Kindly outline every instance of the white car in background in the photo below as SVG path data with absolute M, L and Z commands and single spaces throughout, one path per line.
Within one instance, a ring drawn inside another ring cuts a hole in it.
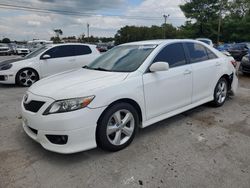
M 132 141 L 138 128 L 143 128 L 162 120 L 208 102 L 212 102 L 214 106 L 223 106 L 229 91 L 236 92 L 238 81 L 234 68 L 229 58 L 213 48 L 201 42 L 193 40 L 153 40 L 123 44 L 113 48 L 88 65 L 80 69 L 52 76 L 37 82 L 29 88 L 22 101 L 23 128 L 30 137 L 41 144 L 45 149 L 60 153 L 72 153 L 90 149 L 98 146 L 106 150 L 115 151 L 122 149 L 129 145 Z
M 18 59 L 14 59 L 0 62 L 0 83 L 5 84 L 17 84 L 23 86 L 30 86 L 38 80 L 51 75 L 69 70 L 80 68 L 96 59 L 100 54 L 95 45 L 83 44 L 79 44 L 75 43 L 73 44 L 61 44 L 48 46 L 44 46 L 29 54 L 23 58 Z
M 200 41 L 207 44 L 212 47 L 214 46 L 214 45 L 211 39 L 205 38 L 197 38 L 196 40 Z
M 19 46 L 21 45 L 17 46 L 15 50 L 17 55 L 26 55 L 30 53 L 30 51 L 27 47 L 23 46 Z

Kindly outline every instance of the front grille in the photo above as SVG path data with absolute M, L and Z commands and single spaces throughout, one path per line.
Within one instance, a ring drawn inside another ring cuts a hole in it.
M 27 53 L 29 51 L 25 50 L 21 50 L 22 53 Z
M 41 107 L 46 103 L 42 101 L 37 101 L 33 100 L 28 103 L 27 104 L 23 103 L 24 107 L 27 111 L 36 112 L 38 112 Z
M 5 77 L 2 75 L 0 75 L 0 81 L 5 81 Z

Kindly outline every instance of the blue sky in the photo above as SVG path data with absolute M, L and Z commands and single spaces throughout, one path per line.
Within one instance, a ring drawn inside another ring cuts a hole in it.
M 179 27 L 185 22 L 185 18 L 179 7 L 183 0 L 178 0 L 174 1 L 168 0 L 106 0 L 28 0 L 18 0 L 14 1 L 4 0 L 0 0 L 0 38 L 4 37 L 8 37 L 15 40 L 48 39 L 54 35 L 53 30 L 59 28 L 63 30 L 64 36 L 80 36 L 83 32 L 86 36 L 86 26 L 88 22 L 90 25 L 90 34 L 96 36 L 106 36 L 104 37 L 114 36 L 118 29 L 126 25 L 146 26 L 157 25 L 161 25 L 163 22 L 163 14 L 171 14 L 167 22 Z M 52 12 L 43 13 L 39 12 L 9 9 L 3 6 L 3 4 L 18 6 L 22 6 L 46 10 L 50 10 L 52 9 L 60 12 L 60 14 Z M 76 12 L 82 15 L 66 15 L 61 11 Z

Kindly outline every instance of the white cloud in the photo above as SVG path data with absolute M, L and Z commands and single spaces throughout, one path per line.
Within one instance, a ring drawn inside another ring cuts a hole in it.
M 124 0 L 106 0 L 108 1 L 92 0 L 79 1 L 73 0 L 66 0 L 62 3 L 58 0 L 29 0 L 31 6 L 41 8 L 46 7 L 52 9 L 65 10 L 67 9 L 82 12 L 86 12 L 86 7 L 88 7 L 92 15 L 87 17 L 48 13 L 40 13 L 10 10 L 7 14 L 5 10 L 2 17 L 2 11 L 0 14 L 1 18 L 0 23 L 0 28 L 2 35 L 7 36 L 13 39 L 21 40 L 22 39 L 28 40 L 35 38 L 48 39 L 54 35 L 53 30 L 58 28 L 62 29 L 65 36 L 78 36 L 83 33 L 86 33 L 86 24 L 90 23 L 90 34 L 96 36 L 114 36 L 114 35 L 118 29 L 126 25 L 136 25 L 140 26 L 144 25 L 148 26 L 155 25 L 160 25 L 164 22 L 163 14 L 169 14 L 168 23 L 171 23 L 175 26 L 179 26 L 185 22 L 185 18 L 179 7 L 183 0 L 178 0 L 174 1 L 168 0 L 144 0 L 138 6 L 130 5 Z M 17 0 L 16 2 L 24 5 L 28 0 L 20 1 L 22 0 Z M 121 14 L 121 16 L 104 16 L 107 14 L 111 14 L 116 15 Z

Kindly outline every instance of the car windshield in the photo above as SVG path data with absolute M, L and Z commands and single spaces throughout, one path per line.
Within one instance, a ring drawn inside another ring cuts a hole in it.
M 26 59 L 32 58 L 38 55 L 47 49 L 47 48 L 48 47 L 44 46 L 40 48 L 39 48 L 36 50 L 25 56 Z
M 122 46 L 119 46 L 112 49 L 101 56 L 87 66 L 82 67 L 85 68 L 95 70 L 105 71 L 118 72 L 132 72 L 136 70 L 141 65 L 151 52 L 155 49 L 156 45 L 126 45 Z

